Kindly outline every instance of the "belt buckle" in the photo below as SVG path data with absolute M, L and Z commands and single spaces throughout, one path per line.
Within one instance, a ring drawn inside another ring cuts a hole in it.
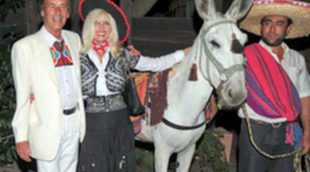
M 66 115 L 71 115 L 72 114 L 76 111 L 77 107 L 76 105 L 75 107 L 74 107 L 70 109 L 63 110 L 63 114 Z
M 281 125 L 280 121 L 279 123 L 273 123 L 271 124 L 273 128 L 279 128 Z

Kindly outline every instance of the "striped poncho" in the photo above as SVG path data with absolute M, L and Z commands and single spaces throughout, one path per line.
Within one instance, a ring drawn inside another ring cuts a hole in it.
M 286 143 L 291 143 L 294 147 L 300 146 L 301 140 L 301 128 L 298 122 L 293 122 L 297 119 L 301 112 L 301 104 L 299 96 L 297 90 L 284 69 L 272 56 L 265 48 L 258 44 L 253 44 L 245 48 L 244 55 L 247 59 L 246 74 L 248 96 L 246 101 L 249 106 L 258 114 L 268 118 L 273 118 L 273 119 L 282 117 L 286 118 L 289 123 L 287 127 Z

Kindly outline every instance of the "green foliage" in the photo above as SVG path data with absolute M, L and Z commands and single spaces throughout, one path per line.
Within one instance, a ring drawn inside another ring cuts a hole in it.
M 223 161 L 224 157 L 224 147 L 218 139 L 218 137 L 221 137 L 221 135 L 216 133 L 209 129 L 204 132 L 203 137 L 203 138 L 197 148 L 195 153 L 196 157 L 196 161 L 198 161 L 198 165 L 201 172 L 205 172 L 210 171 L 210 168 L 217 172 L 226 172 L 228 169 L 226 162 Z
M 153 152 L 149 151 L 150 150 L 143 149 L 136 147 L 135 150 L 135 155 L 136 159 L 137 169 L 138 172 L 141 171 L 141 172 L 146 171 L 152 171 L 153 168 L 154 170 L 154 156 Z
M 1 32 L 0 39 L 1 39 L 0 46 L 0 166 L 10 163 L 13 163 L 17 158 L 11 123 L 15 107 L 15 95 L 12 76 L 10 54 L 11 46 L 14 41 L 19 37 L 16 33 L 16 27 L 12 27 L 8 28 L 1 28 Z M 5 22 L 5 20 L 10 11 L 15 12 L 20 8 L 25 6 L 25 0 L 0 0 L 0 23 Z
M 15 96 L 12 75 L 11 69 L 10 54 L 10 47 L 16 39 L 16 34 L 10 33 L 1 39 L 2 41 L 0 45 L 0 144 L 0 165 L 11 163 L 17 159 L 15 148 L 14 140 L 11 126 L 11 122 L 13 115 L 15 107 Z
M 10 11 L 14 11 L 12 12 L 16 13 L 17 9 L 25 6 L 25 0 L 0 0 L 0 22 L 4 22 L 6 18 L 6 17 L 9 13 Z

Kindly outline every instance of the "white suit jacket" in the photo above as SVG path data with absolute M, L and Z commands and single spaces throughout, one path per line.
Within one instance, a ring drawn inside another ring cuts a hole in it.
M 55 69 L 47 42 L 42 31 L 38 31 L 32 35 L 26 37 L 18 41 L 13 45 L 11 57 L 13 69 L 13 74 L 16 93 L 16 109 L 12 123 L 13 130 L 14 132 L 15 142 L 28 141 L 30 146 L 31 155 L 32 157 L 44 160 L 50 160 L 55 157 L 59 146 L 61 134 L 62 116 L 63 109 L 62 107 Z M 85 133 L 85 114 L 83 104 L 81 91 L 80 68 L 79 53 L 81 45 L 79 36 L 75 33 L 63 30 L 64 39 L 70 50 L 72 57 L 77 81 L 79 90 L 78 110 L 77 113 L 79 115 L 80 123 L 80 141 L 82 141 Z M 30 93 L 34 94 L 35 99 L 31 104 L 29 99 Z

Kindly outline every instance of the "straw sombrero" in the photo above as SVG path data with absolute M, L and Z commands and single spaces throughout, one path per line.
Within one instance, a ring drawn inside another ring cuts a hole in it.
M 120 43 L 123 44 L 127 39 L 129 35 L 130 31 L 130 26 L 126 15 L 125 14 L 118 5 L 117 5 L 111 0 L 80 0 L 79 7 L 79 11 L 80 17 L 84 22 L 85 18 L 90 11 L 97 8 L 100 8 L 105 10 L 111 14 L 115 20 L 117 25 Z
M 310 35 L 310 3 L 300 1 L 286 0 L 255 0 L 251 10 L 250 11 L 243 21 L 241 21 L 240 26 L 243 29 L 254 34 L 258 35 L 262 34 L 260 32 L 261 25 L 260 23 L 263 17 L 270 15 L 280 15 L 289 17 L 293 22 L 293 26 L 286 38 L 296 38 Z

